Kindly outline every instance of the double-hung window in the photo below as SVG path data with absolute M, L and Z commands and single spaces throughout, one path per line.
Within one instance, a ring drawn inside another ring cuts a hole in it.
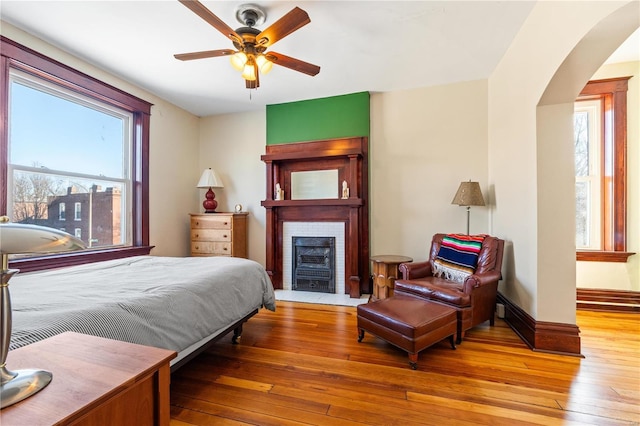
M 617 261 L 624 262 L 632 253 L 626 252 L 626 177 L 627 99 L 628 77 L 590 81 L 585 87 L 576 101 L 574 109 L 574 125 L 576 212 L 576 238 L 577 260 L 608 261 Z
M 31 209 L 39 204 L 36 200 L 27 204 L 22 197 L 22 195 L 18 189 L 20 183 L 13 183 L 14 189 L 14 193 L 16 201 L 14 207 L 12 216 L 20 223 L 29 223 L 31 219 L 24 219 Z M 58 204 L 58 221 L 62 222 L 66 220 L 66 205 L 63 201 Z M 34 216 L 41 213 L 39 208 L 34 211 Z M 45 203 L 43 212 L 48 210 L 48 207 Z M 10 174 L 7 180 L 11 179 Z M 9 183 L 9 184 L 11 188 L 11 183 Z
M 12 261 L 24 271 L 148 253 L 148 143 L 150 104 L 41 55 L 2 37 L 2 104 L 2 120 L 9 125 L 1 134 L 0 176 L 5 187 L 0 198 L 0 214 L 7 215 L 12 222 L 34 224 L 61 229 L 82 239 L 89 250 L 46 256 L 18 257 Z
M 601 155 L 602 145 L 601 122 L 601 104 L 598 100 L 576 102 L 574 110 L 574 131 L 576 187 L 576 247 L 581 250 L 585 249 L 596 250 L 601 249 L 601 218 L 602 208 L 601 185 L 602 168 Z
M 82 203 L 78 202 L 76 202 L 74 208 L 74 220 L 76 221 L 80 221 L 82 220 L 82 216 L 81 215 L 82 211 L 81 209 Z
M 7 180 L 13 191 L 8 193 L 7 214 L 15 223 L 31 223 L 60 229 L 65 218 L 65 206 L 74 206 L 72 221 L 80 221 L 81 205 L 86 204 L 89 219 L 82 228 L 86 245 L 93 247 L 114 247 L 131 245 L 131 156 L 132 114 L 127 111 L 73 92 L 42 79 L 17 70 L 10 70 L 9 152 Z M 78 235 L 73 223 L 66 232 Z M 49 213 L 58 205 L 59 217 Z

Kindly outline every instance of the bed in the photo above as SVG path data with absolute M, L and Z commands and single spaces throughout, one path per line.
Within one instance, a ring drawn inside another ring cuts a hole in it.
M 139 256 L 46 271 L 17 274 L 12 278 L 10 286 L 13 315 L 13 322 L 10 349 L 21 347 L 66 331 L 71 331 L 173 350 L 179 354 L 170 365 L 174 371 L 215 341 L 232 331 L 235 344 L 245 322 L 262 308 L 275 311 L 275 296 L 271 282 L 263 266 L 251 260 L 232 257 L 173 257 Z

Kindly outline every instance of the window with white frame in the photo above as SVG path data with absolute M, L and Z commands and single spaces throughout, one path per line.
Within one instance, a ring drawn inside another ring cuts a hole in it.
M 81 205 L 83 205 L 79 202 L 76 202 L 74 208 L 74 220 L 77 221 L 81 221 Z
M 65 221 L 66 219 L 66 206 L 64 202 L 60 202 L 58 206 L 58 220 L 61 221 Z M 19 221 L 17 222 L 26 223 L 23 221 Z M 14 217 L 14 222 L 15 220 L 15 215 Z
M 601 248 L 601 202 L 601 148 L 602 144 L 601 137 L 601 103 L 595 100 L 587 101 L 576 102 L 574 110 L 574 136 L 575 158 L 576 192 L 576 248 L 596 250 Z
M 74 232 L 76 237 L 80 239 L 82 239 L 82 229 L 80 228 L 75 228 Z
M 74 220 L 80 220 L 81 201 L 88 203 L 88 212 L 101 211 L 90 220 L 87 236 L 99 235 L 103 246 L 123 246 L 131 241 L 129 206 L 131 202 L 131 182 L 130 141 L 132 117 L 130 113 L 62 88 L 21 71 L 13 70 L 10 74 L 10 125 L 8 171 L 8 179 L 14 190 L 9 196 L 8 213 L 14 222 L 35 223 L 46 226 L 55 226 L 55 220 L 42 208 L 30 208 L 40 203 L 48 206 L 58 202 L 60 211 L 59 220 L 65 220 L 64 207 L 66 203 L 74 203 Z

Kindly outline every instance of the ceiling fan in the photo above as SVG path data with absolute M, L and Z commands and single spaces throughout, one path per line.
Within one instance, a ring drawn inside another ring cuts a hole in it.
M 256 5 L 241 5 L 236 10 L 236 18 L 246 26 L 234 30 L 226 24 L 197 0 L 178 0 L 184 5 L 231 40 L 236 50 L 230 49 L 221 49 L 179 54 L 173 55 L 177 59 L 182 61 L 223 56 L 230 56 L 233 67 L 241 71 L 248 89 L 255 89 L 259 87 L 259 73 L 265 74 L 270 71 L 273 64 L 279 65 L 312 76 L 318 75 L 321 67 L 276 52 L 266 51 L 273 44 L 310 22 L 310 18 L 305 11 L 297 7 L 293 9 L 266 29 L 261 31 L 253 27 L 263 23 L 267 14 Z

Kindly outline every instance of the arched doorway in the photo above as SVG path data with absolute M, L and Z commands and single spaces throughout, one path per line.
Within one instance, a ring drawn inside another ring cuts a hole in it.
M 577 2 L 538 2 L 523 27 L 489 80 L 489 180 L 495 189 L 495 205 L 491 217 L 493 231 L 510 241 L 510 251 L 505 250 L 504 280 L 498 289 L 520 314 L 517 330 L 535 350 L 580 354 L 579 330 L 576 325 L 575 216 L 575 177 L 573 171 L 573 147 L 565 142 L 573 138 L 573 103 L 581 89 L 605 60 L 639 25 L 639 3 Z

